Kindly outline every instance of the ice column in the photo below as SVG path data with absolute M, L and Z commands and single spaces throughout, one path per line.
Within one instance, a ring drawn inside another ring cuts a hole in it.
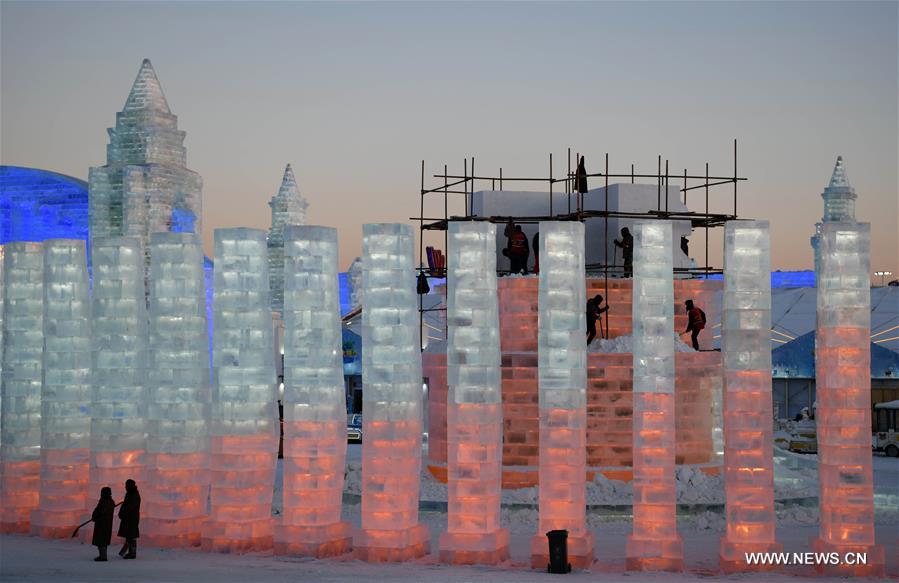
M 90 302 L 85 240 L 56 239 L 44 241 L 44 311 L 43 382 L 41 394 L 41 466 L 39 509 L 31 515 L 31 532 L 45 537 L 68 538 L 75 527 L 83 521 L 89 476 L 90 447 L 91 359 Z
M 363 228 L 363 289 L 365 300 L 362 329 L 363 349 L 363 475 L 361 529 L 354 532 L 354 545 L 357 558 L 369 561 L 403 561 L 429 553 L 429 534 L 426 525 L 418 524 L 419 476 L 421 464 L 422 406 L 422 382 L 417 305 L 414 288 L 413 239 L 411 228 L 404 224 L 366 224 Z
M 313 226 L 288 226 L 284 233 L 284 420 L 283 514 L 275 528 L 274 549 L 276 554 L 322 557 L 342 554 L 351 550 L 351 529 L 349 523 L 340 521 L 346 456 L 346 406 L 342 357 L 342 333 L 340 317 L 337 264 L 337 231 L 332 228 Z
M 633 529 L 626 546 L 626 565 L 629 570 L 681 570 L 683 566 L 683 543 L 676 529 L 675 438 L 675 382 L 672 236 L 671 221 L 638 221 L 634 225 L 633 334 Z
M 211 434 L 211 515 L 202 535 L 202 549 L 225 552 L 244 552 L 270 549 L 273 542 L 271 510 L 279 430 L 274 347 L 265 230 L 244 228 L 215 229 L 214 294 L 213 388 Z
M 90 474 L 86 510 L 91 512 L 102 486 L 112 486 L 116 500 L 122 495 L 125 480 L 134 479 L 141 488 L 145 472 L 146 420 L 147 331 L 144 254 L 138 238 L 109 237 L 94 239 L 92 243 L 92 373 Z
M 41 243 L 12 242 L 5 245 L 4 272 L 4 342 L 2 360 L 2 420 L 2 434 L 0 452 L 0 532 L 28 533 L 31 512 L 38 507 L 40 470 L 42 358 L 43 344 L 43 256 Z
M 584 315 L 586 300 L 584 251 L 585 239 L 584 225 L 579 222 L 540 222 L 540 268 L 538 298 L 539 465 L 539 528 L 531 543 L 531 562 L 533 568 L 545 568 L 548 563 L 548 546 L 546 532 L 554 530 L 568 530 L 568 561 L 576 568 L 589 568 L 593 562 L 593 535 L 586 525 L 586 325 Z
M 722 324 L 722 343 L 724 366 L 724 426 L 725 436 L 724 467 L 727 531 L 720 544 L 720 566 L 725 572 L 761 570 L 764 566 L 747 564 L 745 552 L 779 552 L 782 546 L 775 542 L 776 517 L 774 510 L 773 455 L 773 428 L 770 332 L 771 321 L 770 250 L 768 221 L 728 221 L 725 228 L 725 282 Z
M 500 508 L 503 423 L 502 414 L 498 302 L 496 276 L 495 225 L 485 222 L 453 222 L 449 224 L 447 321 L 448 325 L 447 354 L 448 395 L 447 414 L 448 494 L 448 531 L 439 535 L 441 561 L 460 564 L 473 563 L 494 564 L 509 558 L 509 530 L 500 527 Z
M 152 234 L 150 238 L 149 322 L 149 367 L 147 381 L 148 410 L 147 475 L 142 522 L 143 538 L 151 545 L 174 547 L 199 545 L 201 526 L 206 514 L 209 485 L 209 422 L 211 394 L 209 382 L 207 326 L 202 248 L 197 234 L 165 232 Z
M 814 552 L 837 552 L 841 557 L 848 552 L 867 552 L 867 565 L 819 565 L 819 570 L 835 575 L 857 575 L 882 576 L 884 572 L 884 547 L 875 545 L 871 445 L 870 330 L 870 282 L 869 277 L 870 225 L 866 223 L 844 222 L 824 222 L 819 240 L 821 270 L 818 274 L 816 352 L 817 406 L 816 417 L 819 466 L 819 495 L 820 519 L 819 536 L 812 541 Z

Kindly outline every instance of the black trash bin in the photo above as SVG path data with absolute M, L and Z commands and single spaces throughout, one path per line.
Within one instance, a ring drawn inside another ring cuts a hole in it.
M 546 533 L 548 541 L 549 555 L 549 563 L 547 568 L 549 573 L 558 574 L 566 574 L 571 572 L 571 565 L 568 561 L 567 552 L 567 544 L 568 530 L 553 530 Z

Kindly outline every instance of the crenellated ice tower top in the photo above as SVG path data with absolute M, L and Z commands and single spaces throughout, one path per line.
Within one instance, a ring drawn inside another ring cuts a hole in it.
M 272 310 L 280 312 L 283 308 L 284 280 L 284 233 L 287 226 L 302 226 L 306 224 L 306 211 L 308 203 L 299 190 L 291 165 L 287 164 L 278 193 L 269 202 L 272 214 L 271 226 L 269 231 L 267 240 L 269 264 L 271 303 Z
M 89 174 L 89 201 L 90 239 L 109 236 L 129 236 L 139 238 L 146 254 L 151 233 L 169 231 L 202 233 L 202 178 L 186 167 L 185 132 L 178 129 L 177 118 L 171 111 L 151 62 L 144 59 L 122 110 L 116 114 L 116 126 L 108 129 L 107 165 L 91 168 Z
M 855 222 L 855 203 L 857 196 L 855 190 L 850 184 L 843 162 L 842 156 L 838 154 L 829 184 L 824 190 L 821 195 L 824 200 L 824 211 L 822 222 L 816 223 L 816 233 L 810 238 L 814 253 L 815 274 L 819 273 L 820 263 L 819 241 L 823 223 L 834 222 Z

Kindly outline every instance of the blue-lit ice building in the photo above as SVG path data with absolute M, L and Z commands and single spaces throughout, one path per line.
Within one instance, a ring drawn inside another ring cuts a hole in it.
M 88 239 L 88 183 L 81 179 L 41 169 L 15 166 L 0 166 L 0 244 L 16 241 L 33 241 L 38 242 L 53 238 Z

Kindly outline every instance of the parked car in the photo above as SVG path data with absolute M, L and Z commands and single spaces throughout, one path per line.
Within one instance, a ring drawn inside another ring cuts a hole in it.
M 361 443 L 363 435 L 362 424 L 362 414 L 349 414 L 347 417 L 347 438 L 348 442 L 357 443 Z
M 873 411 L 874 425 L 874 432 L 872 442 L 872 446 L 875 451 L 881 451 L 890 457 L 899 457 L 899 413 L 899 400 L 889 402 L 876 404 Z

